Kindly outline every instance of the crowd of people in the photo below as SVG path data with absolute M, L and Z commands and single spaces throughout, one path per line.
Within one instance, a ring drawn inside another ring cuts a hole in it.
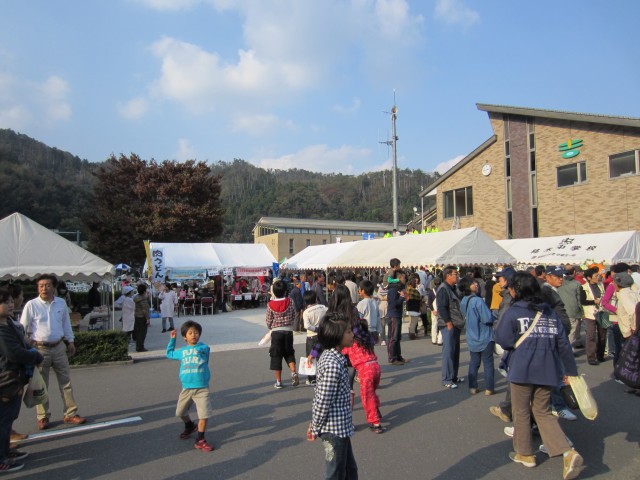
M 537 266 L 518 271 L 508 265 L 492 273 L 479 268 L 403 269 L 400 260 L 394 257 L 385 271 L 292 274 L 273 281 L 266 309 L 266 324 L 271 333 L 270 368 L 274 373 L 276 389 L 283 389 L 283 359 L 291 375 L 291 386 L 300 384 L 293 341 L 294 332 L 306 333 L 306 364 L 312 370 L 305 382 L 315 388 L 308 440 L 321 439 L 326 455 L 326 478 L 357 478 L 357 465 L 351 444 L 356 381 L 370 431 L 377 435 L 385 432 L 378 390 L 382 373 L 375 345 L 383 347 L 390 365 L 400 368 L 411 361 L 402 354 L 402 332 L 405 315 L 409 317 L 408 339 L 415 340 L 422 334 L 441 348 L 441 380 L 444 390 L 455 390 L 466 382 L 459 372 L 462 336 L 464 332 L 470 359 L 467 373 L 469 394 L 494 395 L 496 362 L 509 385 L 504 399 L 489 409 L 491 414 L 510 424 L 503 431 L 514 439 L 510 459 L 529 468 L 537 466 L 532 434 L 538 433 L 543 441 L 538 450 L 552 457 L 563 455 L 563 479 L 577 478 L 584 460 L 561 430 L 559 419 L 577 420 L 562 395 L 568 377 L 579 375 L 575 359 L 584 350 L 589 368 L 608 362 L 615 367 L 627 340 L 638 333 L 637 317 L 640 303 L 640 274 L 637 267 L 619 263 L 606 272 L 598 265 Z M 75 354 L 74 336 L 64 295 L 59 297 L 58 281 L 54 275 L 43 275 L 35 280 L 38 296 L 22 306 L 23 298 L 19 283 L 0 286 L 0 472 L 18 471 L 28 454 L 17 449 L 16 442 L 26 437 L 11 428 L 19 414 L 23 390 L 37 368 L 48 387 L 52 368 L 56 376 L 63 404 L 62 422 L 73 425 L 85 424 L 74 399 L 68 358 Z M 180 294 L 166 284 L 159 295 L 163 331 L 170 331 L 166 357 L 181 360 L 180 377 L 183 387 L 175 413 L 186 424 L 180 438 L 188 438 L 196 431 L 196 448 L 208 452 L 215 448 L 203 436 L 211 410 L 209 395 L 209 347 L 201 343 L 202 325 L 188 319 L 179 330 L 187 346 L 176 349 L 177 334 L 173 317 Z M 146 285 L 125 286 L 122 291 L 123 329 L 135 339 L 137 351 L 143 351 L 151 307 Z M 36 407 L 36 424 L 41 431 L 49 428 L 51 416 L 48 402 Z M 192 403 L 197 406 L 197 423 L 188 415 Z M 480 364 L 483 368 L 482 383 L 479 377 Z
M 577 478 L 585 461 L 562 431 L 559 420 L 577 420 L 561 393 L 570 376 L 578 376 L 575 358 L 584 349 L 589 367 L 609 360 L 615 366 L 625 341 L 637 332 L 636 308 L 640 299 L 640 275 L 636 266 L 618 263 L 606 272 L 596 264 L 584 269 L 576 265 L 538 266 L 519 271 L 508 265 L 495 272 L 483 272 L 478 268 L 461 271 L 455 265 L 439 270 L 403 270 L 399 259 L 393 258 L 386 273 L 371 272 L 358 278 L 354 272 L 335 272 L 326 279 L 323 273 L 291 276 L 290 298 L 286 298 L 284 281 L 276 281 L 273 288 L 274 298 L 267 307 L 267 327 L 277 326 L 278 334 L 270 349 L 271 368 L 276 374 L 276 388 L 282 388 L 281 363 L 285 358 L 292 373 L 292 386 L 298 384 L 293 347 L 293 331 L 306 329 L 308 363 L 317 360 L 316 374 L 308 377 L 307 383 L 315 385 L 312 418 L 307 434 L 309 440 L 321 438 L 326 453 L 326 478 L 357 478 L 357 467 L 350 441 L 353 434 L 354 377 L 359 378 L 362 403 L 371 432 L 384 433 L 380 401 L 375 391 L 380 381 L 380 368 L 373 344 L 385 346 L 389 364 L 400 367 L 411 361 L 402 355 L 401 343 L 403 318 L 409 315 L 408 339 L 418 338 L 418 321 L 422 320 L 425 335 L 442 348 L 441 382 L 445 389 L 457 389 L 466 379 L 459 375 L 461 337 L 464 331 L 470 359 L 468 369 L 468 389 L 470 396 L 480 392 L 479 369 L 483 365 L 484 395 L 491 396 L 495 391 L 495 361 L 509 384 L 504 401 L 490 408 L 490 413 L 514 426 L 505 427 L 504 433 L 513 438 L 513 451 L 508 454 L 510 459 L 527 467 L 536 467 L 532 433 L 539 434 L 543 441 L 538 450 L 552 457 L 563 456 L 563 479 Z M 357 296 L 353 296 L 349 282 L 356 284 Z M 302 289 L 302 307 L 296 301 L 300 295 Z M 299 313 L 304 322 L 295 323 Z

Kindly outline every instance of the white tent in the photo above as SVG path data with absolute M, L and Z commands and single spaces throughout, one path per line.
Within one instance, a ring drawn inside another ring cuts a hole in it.
M 244 267 L 248 268 L 271 267 L 276 260 L 264 244 L 234 244 L 212 243 L 169 243 L 151 242 L 151 248 L 164 248 L 164 268 L 185 269 L 209 269 L 227 267 Z
M 636 231 L 624 231 L 620 232 L 601 233 L 518 239 L 500 240 L 496 242 L 516 258 L 518 264 L 528 265 L 543 264 L 562 264 L 566 263 L 581 264 L 601 263 L 611 265 L 619 262 L 634 263 L 640 263 L 640 233 Z
M 353 248 L 362 241 L 339 243 L 311 246 L 306 248 L 281 264 L 281 269 L 298 270 L 326 270 L 328 265 L 341 255 Z
M 331 267 L 361 267 L 381 268 L 389 266 L 389 260 L 395 257 L 400 259 L 402 266 L 411 267 L 425 266 L 466 265 L 490 265 L 512 263 L 516 260 L 485 233 L 477 228 L 467 228 L 428 234 L 404 235 L 403 236 L 377 240 L 356 242 L 358 246 L 347 251 L 330 263 Z
M 0 220 L 0 236 L 2 248 L 0 252 L 0 280 L 15 279 L 31 279 L 43 274 L 53 274 L 62 280 L 99 281 L 105 277 L 112 277 L 115 273 L 114 266 L 23 215 L 18 212 Z
M 403 266 L 408 266 L 481 265 L 495 265 L 515 262 L 515 258 L 498 245 L 486 234 L 476 227 L 429 234 L 407 235 L 397 237 L 309 247 L 283 264 L 284 269 L 368 268 L 383 268 L 389 266 L 389 260 L 395 257 L 400 259 Z

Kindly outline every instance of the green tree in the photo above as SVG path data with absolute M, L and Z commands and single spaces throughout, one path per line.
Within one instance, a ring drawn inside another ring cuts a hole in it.
M 139 265 L 144 259 L 143 241 L 147 239 L 160 242 L 212 242 L 223 232 L 222 221 L 223 210 L 220 203 L 220 176 L 213 174 L 205 162 L 187 161 L 183 163 L 166 160 L 160 163 L 154 160 L 146 161 L 132 153 L 129 157 L 122 155 L 118 158 L 112 156 L 94 172 L 98 180 L 93 190 L 92 211 L 84 218 L 89 234 L 89 246 L 93 252 L 112 262 L 129 262 Z

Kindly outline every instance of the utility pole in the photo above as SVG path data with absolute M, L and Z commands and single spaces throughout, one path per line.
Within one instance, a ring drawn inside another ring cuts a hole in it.
M 394 91 L 394 104 L 390 112 L 383 112 L 391 115 L 392 127 L 392 139 L 385 141 L 379 143 L 392 147 L 393 160 L 392 167 L 392 195 L 393 223 L 394 229 L 398 230 L 398 206 L 397 183 L 397 150 L 396 143 L 398 139 L 396 132 L 396 127 L 397 107 L 395 104 L 395 89 Z M 383 171 L 383 182 L 385 179 Z
M 395 91 L 394 93 L 394 104 L 391 111 L 392 129 L 392 141 L 393 163 L 392 179 L 393 185 L 392 193 L 393 197 L 393 224 L 395 229 L 398 230 L 398 204 L 397 181 L 397 142 L 398 138 L 396 134 L 396 127 L 397 107 L 395 104 Z

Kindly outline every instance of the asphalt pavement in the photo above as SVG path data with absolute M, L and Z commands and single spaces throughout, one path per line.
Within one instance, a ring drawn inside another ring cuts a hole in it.
M 323 479 L 324 452 L 319 440 L 307 442 L 305 433 L 310 417 L 313 386 L 289 386 L 280 390 L 274 389 L 267 348 L 256 345 L 266 331 L 263 308 L 193 318 L 203 324 L 203 340 L 212 346 L 211 387 L 214 414 L 207 429 L 206 438 L 216 449 L 207 454 L 195 449 L 192 440 L 179 440 L 183 425 L 174 415 L 179 388 L 178 362 L 163 358 L 169 335 L 161 333 L 160 319 L 153 319 L 146 344 L 149 352 L 131 354 L 136 360 L 130 364 L 72 369 L 74 392 L 80 411 L 95 429 L 86 430 L 62 425 L 62 405 L 53 374 L 51 381 L 52 436 L 24 441 L 21 449 L 30 453 L 23 470 L 4 477 L 38 479 L 174 479 L 186 478 L 237 479 Z M 506 424 L 491 415 L 487 409 L 503 398 L 507 383 L 498 375 L 496 396 L 469 395 L 466 383 L 456 390 L 445 390 L 440 383 L 440 348 L 424 337 L 410 342 L 404 334 L 402 345 L 403 355 L 412 361 L 404 366 L 387 365 L 385 347 L 375 347 L 383 370 L 379 394 L 386 433 L 379 435 L 369 432 L 357 390 L 354 420 L 357 431 L 352 441 L 361 479 L 562 479 L 562 460 L 537 453 L 538 467 L 529 469 L 508 460 L 512 442 L 502 431 Z M 599 405 L 599 416 L 593 423 L 580 416 L 577 422 L 561 421 L 561 425 L 585 459 L 586 468 L 580 478 L 640 479 L 640 397 L 624 393 L 625 388 L 611 380 L 612 362 L 590 367 L 582 356 L 577 359 Z M 24 407 L 14 426 L 20 432 L 38 434 L 34 411 Z M 466 376 L 469 356 L 463 343 L 460 374 Z M 304 354 L 304 335 L 295 335 L 297 357 Z M 127 422 L 103 427 L 102 423 L 123 420 Z

